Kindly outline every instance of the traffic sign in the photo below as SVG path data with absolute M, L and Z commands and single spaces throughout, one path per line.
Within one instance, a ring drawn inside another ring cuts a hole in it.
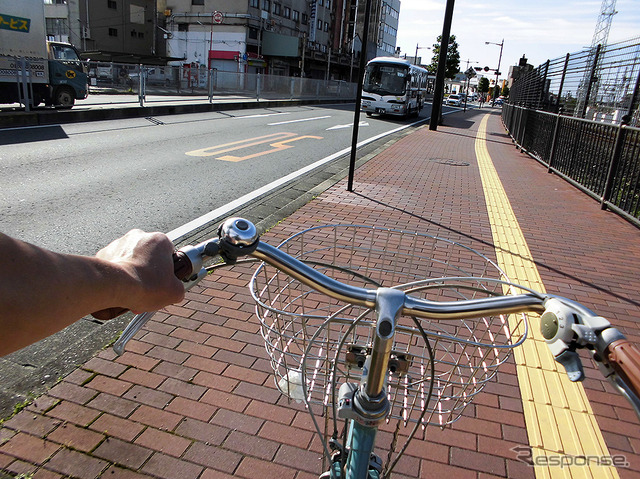
M 213 14 L 213 19 L 214 23 L 219 24 L 221 24 L 224 18 L 224 16 L 221 12 L 217 11 L 216 10 Z

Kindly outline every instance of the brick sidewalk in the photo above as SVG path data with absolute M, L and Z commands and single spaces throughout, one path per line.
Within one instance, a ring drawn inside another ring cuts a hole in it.
M 110 349 L 100 352 L 0 428 L 0 468 L 12 474 L 33 473 L 33 478 L 80 477 L 222 478 L 227 477 L 311 478 L 319 475 L 321 450 L 309 417 L 300 405 L 290 403 L 276 391 L 247 285 L 253 266 L 241 265 L 217 271 L 187 295 L 185 302 L 157 314 L 118 359 Z M 496 255 L 474 148 L 479 121 L 489 110 L 475 110 L 448 116 L 436 133 L 425 127 L 399 140 L 356 172 L 353 194 L 346 191 L 343 180 L 269 231 L 263 238 L 273 244 L 302 229 L 328 223 L 370 224 L 431 234 L 467 245 L 493 259 Z M 488 124 L 488 149 L 548 292 L 578 300 L 619 326 L 633 340 L 639 343 L 640 296 L 640 232 L 613 214 L 599 210 L 599 205 L 516 150 L 502 128 L 499 115 L 493 111 Z M 427 428 L 427 439 L 414 441 L 392 477 L 533 478 L 533 469 L 516 459 L 512 447 L 528 444 L 515 364 L 510 362 L 465 411 L 465 416 L 448 429 Z M 617 470 L 620 478 L 640 478 L 640 427 L 630 406 L 598 377 L 597 371 L 589 366 L 584 386 L 611 454 L 624 454 L 631 466 Z M 387 445 L 392 434 L 384 428 L 378 438 Z

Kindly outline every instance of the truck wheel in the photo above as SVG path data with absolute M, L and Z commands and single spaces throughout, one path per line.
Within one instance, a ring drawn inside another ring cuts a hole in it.
M 54 104 L 55 108 L 68 109 L 72 108 L 75 102 L 75 96 L 73 92 L 74 91 L 67 87 L 60 87 L 54 91 Z

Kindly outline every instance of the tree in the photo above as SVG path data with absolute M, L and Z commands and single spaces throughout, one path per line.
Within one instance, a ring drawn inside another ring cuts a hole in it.
M 488 78 L 486 77 L 481 77 L 478 82 L 478 92 L 482 93 L 486 93 L 489 91 L 490 83 Z
M 455 35 L 450 35 L 447 50 L 445 77 L 452 80 L 459 71 L 460 61 L 460 56 L 458 50 L 458 46 Z M 442 35 L 437 36 L 437 43 L 434 44 L 432 49 L 433 53 L 431 64 L 427 66 L 427 70 L 432 74 L 436 74 L 438 66 L 440 53 L 440 46 L 442 39 Z

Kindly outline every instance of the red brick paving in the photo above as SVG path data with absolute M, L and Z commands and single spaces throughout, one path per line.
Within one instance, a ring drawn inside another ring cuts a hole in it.
M 188 294 L 182 305 L 172 306 L 156 316 L 120 357 L 105 349 L 0 428 L 0 469 L 15 473 L 34 473 L 35 478 L 81 477 L 194 479 L 271 477 L 304 479 L 318 476 L 320 465 L 320 447 L 307 414 L 296 404 L 288 405 L 275 389 L 247 287 L 251 267 L 239 266 L 216 272 Z M 301 229 L 323 223 L 363 223 L 417 231 L 456 240 L 495 258 L 474 151 L 475 136 L 482 111 L 449 116 L 436 133 L 422 128 L 395 143 L 355 172 L 355 193 L 346 192 L 343 180 L 268 232 L 264 238 L 274 243 Z M 599 205 L 513 147 L 500 124 L 499 116 L 493 113 L 488 125 L 488 147 L 548 291 L 577 299 L 621 326 L 629 336 L 639 342 L 640 243 L 638 230 L 611 213 L 599 210 Z M 396 478 L 456 477 L 474 479 L 534 477 L 532 469 L 516 459 L 511 447 L 528 444 L 514 366 L 509 363 L 459 421 L 445 430 L 427 428 L 425 439 L 415 439 L 396 469 Z M 600 379 L 597 371 L 588 366 L 585 387 L 611 454 L 625 454 L 631 467 L 618 470 L 622 479 L 640 478 L 640 437 L 638 421 L 628 404 Z M 386 427 L 379 434 L 380 444 L 388 445 L 392 438 Z

